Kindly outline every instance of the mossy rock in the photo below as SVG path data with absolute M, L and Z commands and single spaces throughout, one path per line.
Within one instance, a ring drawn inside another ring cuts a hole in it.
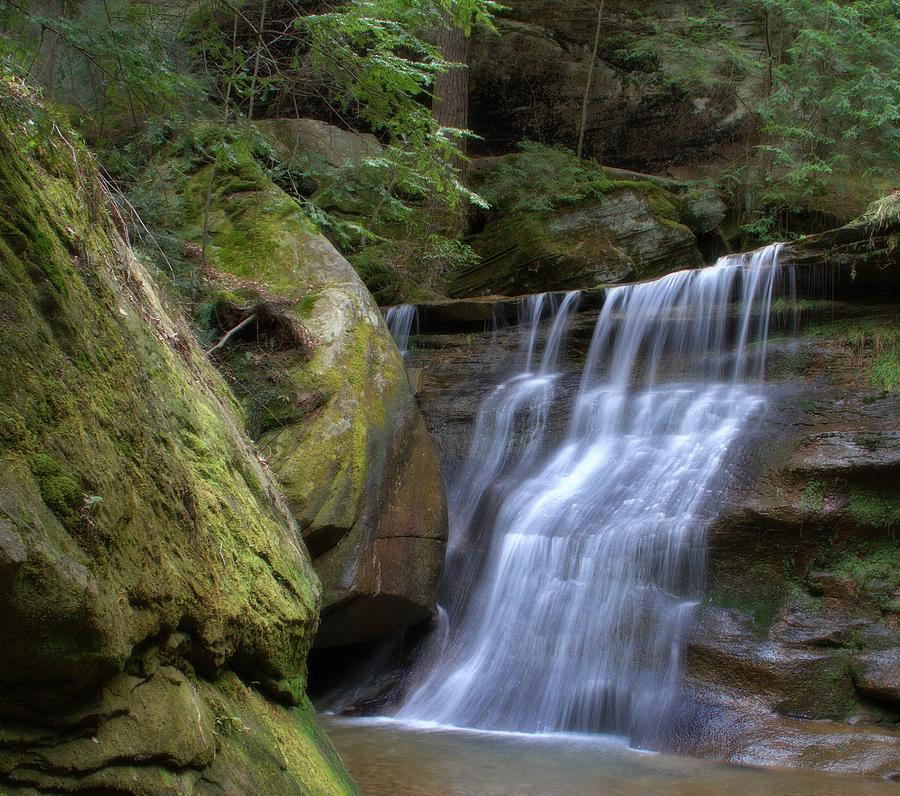
M 334 169 L 358 162 L 366 158 L 377 157 L 382 153 L 382 148 L 375 136 L 343 129 L 320 120 L 305 118 L 278 118 L 255 121 L 255 125 L 271 143 L 279 160 L 289 166 L 297 162 L 302 166 L 311 158 L 318 157 Z
M 274 482 L 242 431 L 238 407 L 227 387 L 196 346 L 185 324 L 162 304 L 146 272 L 121 239 L 88 156 L 72 133 L 60 132 L 27 149 L 27 134 L 0 115 L 0 201 L 7 210 L 0 228 L 0 373 L 0 688 L 0 733 L 5 738 L 0 766 L 0 791 L 14 792 L 204 793 L 210 788 L 202 773 L 233 753 L 231 740 L 215 737 L 209 692 L 223 675 L 260 684 L 254 700 L 280 725 L 278 744 L 325 746 L 310 720 L 292 721 L 289 703 L 303 703 L 306 655 L 317 627 L 320 587 L 296 524 Z M 353 791 L 336 759 L 320 755 L 304 767 L 287 765 L 281 792 L 337 793 Z M 217 787 L 242 793 L 236 774 L 227 774 Z M 247 757 L 248 775 L 265 778 L 255 759 Z M 261 735 L 258 745 L 268 749 L 275 740 Z
M 599 165 L 577 161 L 571 153 L 528 144 L 522 153 L 507 156 L 477 175 L 476 185 L 495 205 L 482 230 L 470 242 L 481 261 L 454 274 L 448 292 L 453 297 L 495 294 L 510 295 L 557 290 L 583 289 L 660 276 L 670 272 L 704 264 L 696 239 L 688 224 L 694 220 L 681 210 L 695 206 L 652 181 L 637 179 L 611 179 Z
M 206 220 L 208 264 L 219 272 L 287 303 L 315 342 L 311 356 L 288 350 L 269 351 L 253 343 L 229 349 L 222 363 L 258 434 L 258 445 L 283 488 L 324 584 L 323 618 L 320 638 L 336 644 L 364 641 L 428 617 L 436 601 L 447 530 L 443 488 L 437 456 L 415 404 L 399 354 L 374 301 L 353 268 L 311 223 L 299 205 L 272 183 L 246 146 L 235 140 L 231 147 L 234 157 L 226 168 L 197 164 L 192 172 L 184 159 L 170 158 L 159 167 L 185 211 L 182 237 L 199 243 Z M 404 554 L 396 559 L 379 555 L 385 539 L 403 539 Z M 379 606 L 389 597 L 400 607 L 386 616 Z M 367 621 L 367 605 L 380 616 L 378 621 Z M 352 602 L 353 622 L 340 614 Z M 406 511 L 404 501 L 413 501 L 418 511 Z M 329 631 L 329 625 L 342 627 L 341 633 Z

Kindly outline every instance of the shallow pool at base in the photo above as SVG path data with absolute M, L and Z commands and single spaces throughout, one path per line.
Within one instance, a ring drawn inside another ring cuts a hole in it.
M 808 796 L 899 796 L 900 785 L 880 780 L 791 769 L 771 769 L 736 766 L 685 757 L 645 753 L 629 749 L 621 739 L 610 737 L 511 734 L 432 728 L 382 720 L 351 719 L 323 716 L 321 722 L 365 796 L 624 796 Z

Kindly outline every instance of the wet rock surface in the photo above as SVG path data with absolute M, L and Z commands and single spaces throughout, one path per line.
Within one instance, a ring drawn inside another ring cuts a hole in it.
M 891 649 L 877 651 L 855 656 L 852 661 L 852 670 L 854 681 L 858 690 L 864 695 L 873 699 L 887 701 L 895 707 L 900 706 L 900 648 L 895 647 Z
M 900 230 L 900 193 L 895 192 L 884 199 L 884 208 L 877 218 L 862 216 L 841 227 L 804 238 L 785 246 L 783 260 L 803 270 L 827 275 L 830 282 L 839 288 L 843 296 L 882 294 L 897 296 L 900 292 L 900 248 L 896 244 L 896 237 Z
M 804 450 L 795 466 L 798 469 L 822 473 L 847 471 L 860 472 L 885 471 L 886 474 L 900 470 L 900 431 L 887 430 L 883 431 L 864 432 L 850 431 L 842 432 L 838 431 L 809 435 L 804 441 Z
M 700 711 L 716 732 L 734 740 L 718 752 L 711 738 L 695 747 L 700 753 L 738 762 L 786 764 L 894 776 L 900 768 L 900 730 L 894 692 L 900 636 L 900 550 L 897 543 L 900 520 L 900 464 L 896 455 L 900 398 L 868 382 L 866 358 L 842 341 L 868 315 L 872 324 L 893 325 L 893 311 L 876 304 L 845 323 L 832 321 L 823 334 L 801 335 L 791 354 L 797 367 L 790 375 L 791 389 L 768 414 L 769 437 L 746 447 L 726 504 L 710 529 L 707 596 L 689 643 L 686 658 L 688 703 L 705 705 Z

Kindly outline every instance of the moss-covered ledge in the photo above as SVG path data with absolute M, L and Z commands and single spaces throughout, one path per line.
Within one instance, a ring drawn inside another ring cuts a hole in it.
M 657 277 L 672 271 L 704 264 L 698 237 L 712 234 L 724 216 L 725 207 L 714 191 L 628 172 L 606 169 L 592 161 L 581 161 L 566 150 L 524 141 L 520 152 L 474 163 L 470 172 L 474 187 L 491 205 L 471 243 L 481 261 L 454 274 L 447 292 L 454 297 L 494 294 L 516 295 L 553 290 L 586 289 L 599 285 Z
M 842 227 L 792 241 L 784 247 L 781 259 L 783 263 L 821 272 L 827 269 L 831 284 L 838 290 L 841 298 L 862 295 L 897 295 L 900 291 L 900 191 L 895 191 L 870 205 L 865 213 Z

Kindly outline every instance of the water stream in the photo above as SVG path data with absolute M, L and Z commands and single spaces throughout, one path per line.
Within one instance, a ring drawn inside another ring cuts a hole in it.
M 561 393 L 565 341 L 580 296 L 572 292 L 559 301 L 545 294 L 528 298 L 522 305 L 523 343 L 519 371 L 495 388 L 480 408 L 468 456 L 448 488 L 451 528 L 441 628 L 413 676 L 413 686 L 396 718 L 460 727 L 535 733 L 600 732 L 626 736 L 633 745 L 653 746 L 662 732 L 678 685 L 682 646 L 703 587 L 706 531 L 724 480 L 723 471 L 743 430 L 766 410 L 764 366 L 774 296 L 793 291 L 793 272 L 777 265 L 777 245 L 750 254 L 727 257 L 709 268 L 675 273 L 655 281 L 609 289 L 599 314 L 584 367 L 568 408 Z M 552 433 L 548 418 L 564 408 L 571 415 L 564 433 Z
M 414 327 L 417 323 L 417 305 L 401 304 L 387 309 L 385 313 L 385 321 L 402 357 L 406 357 L 409 349 L 409 339 Z
M 325 729 L 366 796 L 581 796 L 730 796 L 896 796 L 897 784 L 857 776 L 799 770 L 753 768 L 661 754 L 634 752 L 623 740 L 608 736 L 562 735 L 531 735 L 438 729 L 383 721 L 324 717 Z

